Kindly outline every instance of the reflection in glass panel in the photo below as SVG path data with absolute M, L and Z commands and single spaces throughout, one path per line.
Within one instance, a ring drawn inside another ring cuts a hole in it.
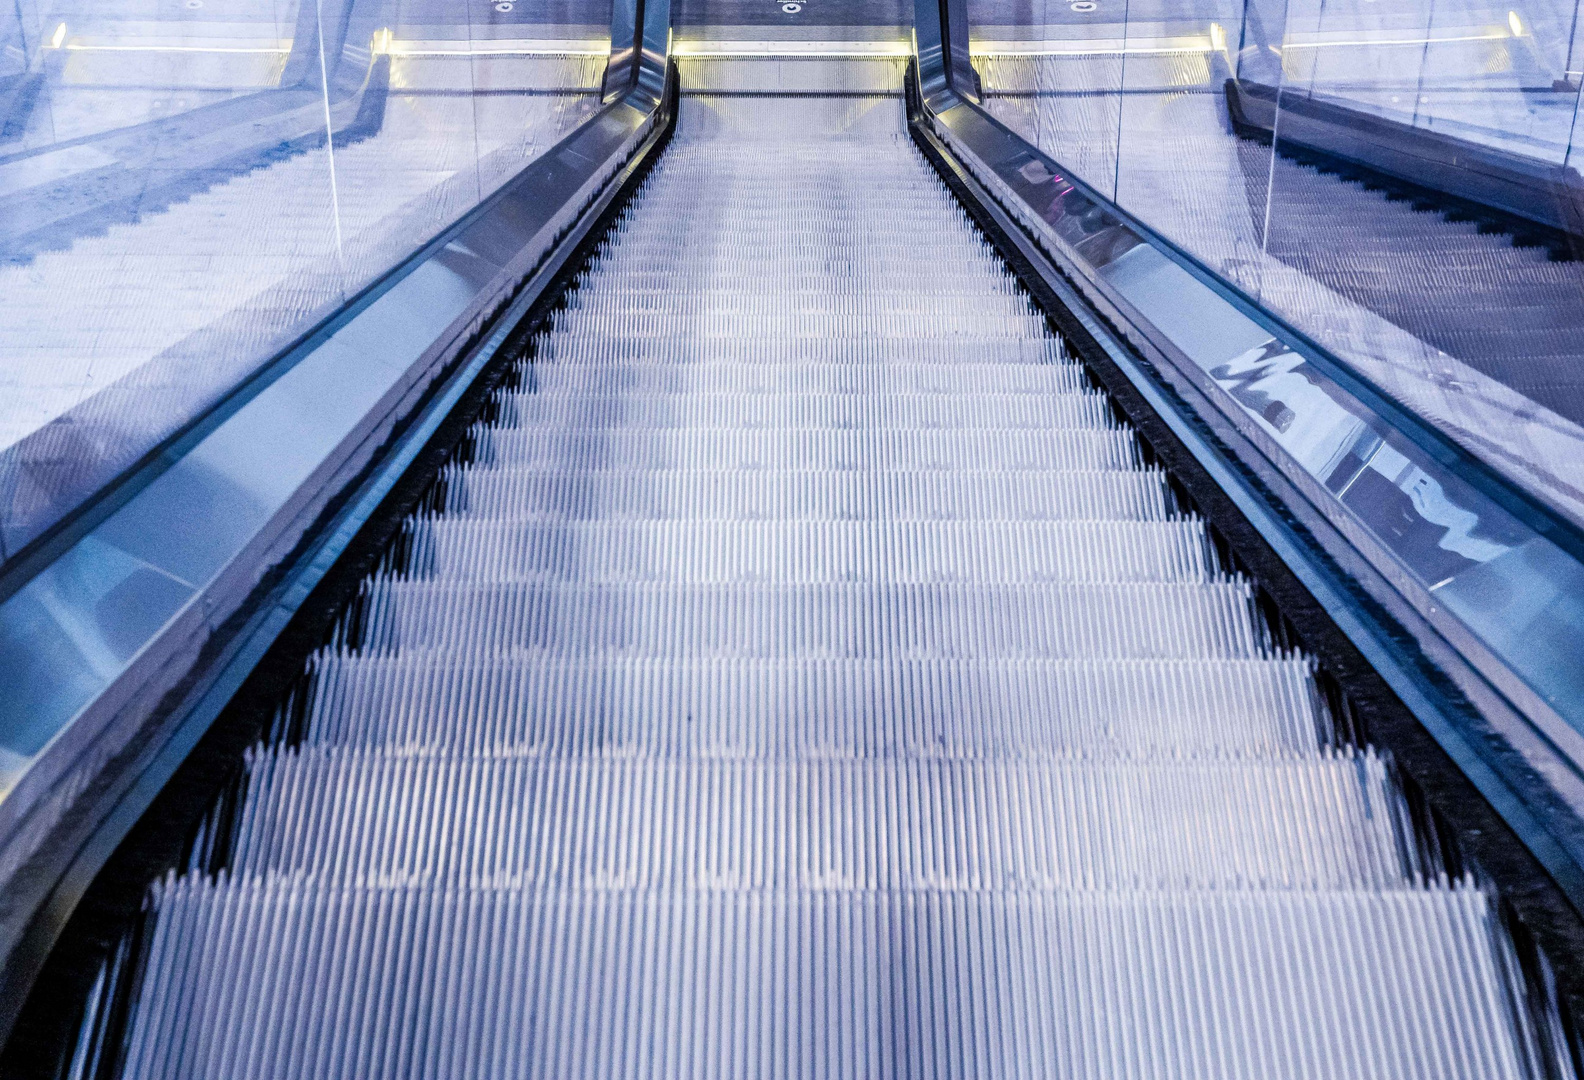
M 1584 183 L 1576 172 L 1581 58 L 1577 0 L 1540 0 L 1494 6 L 1480 0 L 1075 0 L 970 0 L 974 51 L 991 112 L 1085 180 L 1541 497 L 1584 522 L 1584 284 Z
M 1123 70 L 1123 52 L 1128 26 L 1100 9 L 1098 1 L 1038 0 L 1032 6 L 1005 0 L 968 0 L 972 54 L 980 73 L 985 106 L 1004 122 L 1041 148 L 1062 147 L 1061 162 L 1106 196 L 1114 198 Z
M 475 204 L 595 110 L 609 39 L 610 0 L 527 5 L 513 0 L 116 0 L 22 0 L 0 16 L 0 555 L 7 556 L 316 322 Z
M 467 5 L 405 4 L 385 26 L 376 30 L 379 50 L 389 56 L 389 88 L 379 137 L 339 143 L 334 154 L 346 250 L 343 264 L 348 289 L 356 289 L 411 247 L 413 237 L 427 237 L 474 205 L 594 112 L 609 46 L 609 4 L 577 16 L 591 21 L 544 23 L 545 8 L 510 1 Z

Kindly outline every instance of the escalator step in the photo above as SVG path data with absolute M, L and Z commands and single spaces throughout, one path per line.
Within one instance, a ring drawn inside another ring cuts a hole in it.
M 477 582 L 547 581 L 712 583 L 737 581 L 1038 582 L 1200 581 L 1215 578 L 1206 531 L 1199 521 L 1138 522 L 798 521 L 711 521 L 535 523 L 441 517 L 420 520 L 409 529 L 413 551 L 410 573 L 432 581 Z
M 1109 761 L 1080 756 L 1034 762 L 923 757 L 860 759 L 814 756 L 779 762 L 713 756 L 703 748 L 690 759 L 558 759 L 527 752 L 469 756 L 397 746 L 372 750 L 331 747 L 255 753 L 248 763 L 247 795 L 229 869 L 239 878 L 257 874 L 307 875 L 320 882 L 408 881 L 455 888 L 481 882 L 532 887 L 712 888 L 974 889 L 1403 888 L 1410 880 L 1391 783 L 1378 757 L 1335 755 L 1255 761 Z
M 1312 756 L 1332 741 L 1327 714 L 1318 707 L 1308 663 L 1301 659 L 1204 660 L 872 659 L 527 658 L 466 661 L 446 652 L 405 652 L 392 656 L 326 650 L 312 662 L 304 740 L 310 745 L 445 749 L 468 755 L 536 751 L 567 758 L 724 756 L 775 759 L 813 756 L 1011 758 L 1062 756 L 1222 758 Z
M 936 469 L 905 470 L 861 467 L 847 470 L 730 469 L 714 468 L 655 470 L 628 468 L 589 469 L 518 467 L 448 469 L 441 479 L 446 517 L 452 520 L 557 521 L 624 519 L 711 521 L 778 520 L 784 521 L 875 520 L 1090 521 L 1164 521 L 1172 518 L 1164 475 L 1150 470 Z
M 436 888 L 398 884 L 327 886 L 296 876 L 237 881 L 190 878 L 162 886 L 147 978 L 150 1001 L 129 1050 L 133 1075 L 289 1076 L 802 1077 L 1041 1075 L 1083 1077 L 1516 1077 L 1527 1065 L 1511 1038 L 1486 897 L 1471 888 L 1389 892 L 859 890 Z

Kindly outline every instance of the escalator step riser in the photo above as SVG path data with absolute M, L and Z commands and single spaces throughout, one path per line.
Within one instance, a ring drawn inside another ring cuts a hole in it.
M 586 291 L 580 292 L 559 311 L 557 328 L 570 331 L 590 320 L 628 320 L 634 317 L 658 318 L 741 317 L 770 320 L 786 317 L 800 320 L 822 318 L 874 320 L 879 310 L 888 318 L 902 316 L 914 321 L 921 329 L 955 322 L 948 313 L 971 303 L 975 319 L 995 320 L 991 325 L 1040 319 L 1025 296 L 1019 294 L 1010 279 L 1002 291 L 980 290 L 952 297 L 899 293 L 879 304 L 867 289 L 836 297 L 824 290 L 798 291 L 779 286 L 773 294 L 712 291 L 702 294 L 673 289 L 654 292 L 623 291 L 614 295 L 599 287 L 599 276 L 593 275 Z
M 902 267 L 892 266 L 889 276 L 881 269 L 874 277 L 861 280 L 832 276 L 828 271 L 784 273 L 777 277 L 776 292 L 792 296 L 817 294 L 843 304 L 860 300 L 889 306 L 893 301 L 913 302 L 927 296 L 942 304 L 969 302 L 990 295 L 1023 296 L 1015 279 L 1006 274 L 998 279 L 985 276 L 920 280 Z M 612 290 L 629 297 L 669 297 L 680 291 L 713 293 L 733 301 L 765 302 L 764 291 L 745 283 L 740 275 L 701 260 L 684 266 L 672 261 L 665 269 L 621 268 L 605 260 L 579 277 L 579 287 Z M 569 306 L 586 300 L 575 293 L 567 299 Z M 608 246 L 603 255 L 608 260 L 619 248 Z
M 1082 1077 L 1265 1080 L 1275 1076 L 1504 1080 L 1525 1075 L 1501 998 L 1487 991 L 1500 970 L 1484 895 L 1467 888 L 1401 892 L 996 893 L 948 890 L 884 893 L 855 891 L 443 890 L 399 887 L 319 888 L 299 878 L 237 883 L 189 879 L 162 888 L 148 971 L 151 1004 L 131 1029 L 128 1076 L 312 1076 L 797 1077 L 1046 1075 Z
M 997 389 L 1000 384 L 983 382 L 986 378 L 1063 379 L 1064 388 L 1085 386 L 1083 372 L 1066 360 L 1066 352 L 1054 339 L 985 341 L 980 339 L 913 336 L 893 339 L 795 340 L 757 335 L 737 340 L 553 334 L 537 341 L 535 357 L 552 379 L 560 366 L 593 365 L 597 371 L 584 377 L 625 379 L 668 376 L 651 369 L 678 366 L 714 368 L 741 365 L 732 375 L 756 379 L 755 388 L 780 386 L 786 378 L 823 377 L 827 371 L 841 371 L 846 377 L 865 381 L 922 376 L 944 380 L 930 389 L 972 391 Z
M 452 518 L 514 520 L 645 519 L 827 521 L 831 520 L 1098 521 L 1164 521 L 1174 516 L 1163 474 L 1143 470 L 1098 472 L 937 470 L 912 472 L 870 470 L 789 472 L 752 469 L 729 471 L 717 469 L 655 471 L 550 469 L 486 466 L 454 468 L 441 475 L 445 515 Z
M 508 659 L 463 664 L 448 653 L 403 652 L 399 657 L 331 652 L 316 658 L 304 725 L 307 744 L 455 751 L 459 753 L 535 752 L 554 757 L 729 757 L 787 759 L 820 756 L 864 759 L 903 756 L 944 757 L 1251 758 L 1313 756 L 1332 738 L 1307 662 L 1299 659 L 1152 661 L 796 659 L 792 660 Z
M 905 658 L 988 656 L 1121 659 L 1256 658 L 1266 654 L 1247 584 L 971 585 L 650 585 L 604 586 L 572 583 L 477 585 L 376 579 L 366 590 L 366 647 L 384 652 L 415 648 L 454 650 L 459 657 L 542 651 L 550 655 L 779 657 L 802 656 Z
M 1044 431 L 1013 428 L 1004 429 L 856 431 L 840 429 L 680 429 L 624 427 L 607 431 L 491 430 L 481 433 L 479 453 L 495 465 L 553 464 L 561 467 L 596 468 L 616 466 L 659 469 L 745 467 L 782 469 L 907 468 L 1084 469 L 1137 470 L 1143 463 L 1135 437 L 1127 430 Z
M 867 393 L 846 395 L 737 394 L 679 394 L 662 396 L 640 391 L 598 395 L 542 390 L 504 398 L 498 427 L 576 427 L 605 428 L 623 425 L 639 428 L 680 427 L 715 428 L 782 428 L 896 430 L 915 428 L 1092 430 L 1114 427 L 1109 402 L 1095 394 L 1058 395 L 1035 393 L 1012 395 L 909 394 L 886 397 Z
M 841 581 L 901 582 L 1206 581 L 1217 579 L 1204 526 L 1195 520 L 1154 523 L 1099 522 L 987 523 L 977 522 L 683 522 L 528 524 L 428 518 L 414 523 L 406 531 L 412 549 L 405 573 L 415 579 L 462 582 L 583 581 L 592 583 L 773 581 L 796 584 Z
M 964 309 L 938 311 L 933 317 L 886 311 L 855 314 L 824 312 L 767 315 L 706 309 L 699 312 L 560 313 L 555 328 L 573 337 L 590 336 L 601 339 L 610 336 L 661 341 L 678 337 L 693 339 L 736 339 L 760 334 L 782 342 L 804 340 L 819 342 L 876 340 L 888 344 L 920 340 L 970 338 L 993 346 L 997 341 L 1026 339 L 1044 332 L 1043 320 L 1033 315 L 980 313 Z
M 556 761 L 530 754 L 480 758 L 332 748 L 256 753 L 248 760 L 246 797 L 230 866 L 232 874 L 307 874 L 317 881 L 422 883 L 431 886 L 846 889 L 1390 889 L 1409 884 L 1393 788 L 1375 757 L 1204 763 L 980 762 L 944 760 L 763 762 L 734 760 Z
M 876 367 L 803 361 L 752 364 L 728 360 L 702 360 L 685 364 L 654 364 L 633 360 L 617 363 L 607 356 L 596 363 L 549 358 L 541 351 L 533 368 L 524 376 L 530 387 L 524 394 L 543 392 L 551 396 L 652 394 L 661 400 L 698 393 L 704 395 L 879 394 L 900 396 L 916 394 L 968 396 L 989 393 L 1058 397 L 1091 392 L 1082 371 L 1066 363 L 1035 358 L 1026 363 L 1007 363 L 961 356 L 952 364 L 897 361 Z

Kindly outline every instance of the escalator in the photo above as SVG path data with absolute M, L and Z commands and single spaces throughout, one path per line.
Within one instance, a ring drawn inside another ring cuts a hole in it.
M 1287 647 L 1235 565 L 912 144 L 900 94 L 684 97 L 673 139 L 552 318 L 490 400 L 288 693 L 265 706 L 273 717 L 187 861 L 153 883 L 140 921 L 97 983 L 66 1073 L 141 1076 L 910 1075 L 1552 1077 L 1567 1069 L 1489 886 L 1446 860 L 1388 761 L 1338 713 L 1310 658 Z
M 99 752 L 99 769 L 162 777 L 148 795 L 105 796 L 115 834 L 59 874 L 86 895 L 47 899 L 41 975 L 0 971 L 0 990 L 28 981 L 0 1074 L 78 1077 L 842 1076 L 1345 1077 L 1561 1080 L 1577 1075 L 1568 901 L 1521 837 L 1382 682 L 1390 656 L 1340 647 L 1335 620 L 1394 622 L 1366 604 L 1340 612 L 1261 540 L 1235 471 L 1212 474 L 1184 457 L 1194 433 L 1118 381 L 1106 325 L 1036 272 L 997 217 L 1015 204 L 974 191 L 971 128 L 920 124 L 925 79 L 853 44 L 681 61 L 658 91 L 655 12 L 637 8 L 629 98 L 618 98 L 494 199 L 432 246 L 457 274 L 415 274 L 381 317 L 407 328 L 416 296 L 448 299 L 469 328 L 446 367 L 347 484 L 259 576 L 276 593 L 245 615 L 273 629 L 197 656 L 217 718 L 182 751 Z M 518 276 L 486 312 L 456 287 L 483 253 Z M 993 163 L 1063 208 L 1073 193 L 1033 153 Z M 1116 216 L 1072 210 L 1088 251 L 1128 253 Z M 325 370 L 360 360 L 373 335 L 354 326 Z M 530 259 L 500 239 L 512 229 L 562 245 Z M 6 602 L 0 591 L 0 661 L 13 642 Z M 30 778 L 8 759 L 6 798 Z

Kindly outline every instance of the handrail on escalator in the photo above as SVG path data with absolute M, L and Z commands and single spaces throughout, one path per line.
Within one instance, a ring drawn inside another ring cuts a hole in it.
M 47 547 L 0 576 L 0 974 L 0 1042 L 7 1036 L 37 972 L 87 884 L 247 676 L 481 375 L 500 366 L 515 326 L 552 299 L 578 258 L 663 146 L 675 118 L 676 85 L 669 54 L 668 0 L 616 0 L 612 52 L 600 111 L 457 222 L 230 394 L 110 490 Z

